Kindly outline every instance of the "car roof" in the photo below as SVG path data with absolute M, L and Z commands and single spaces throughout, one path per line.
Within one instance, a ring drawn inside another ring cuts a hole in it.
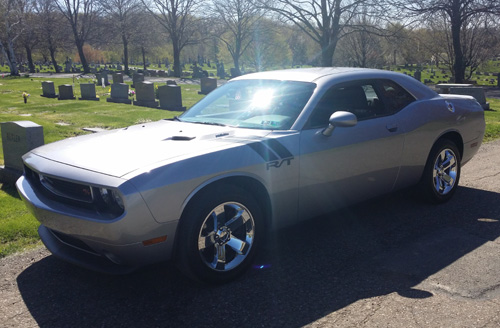
M 344 67 L 315 67 L 313 68 L 307 68 L 289 69 L 273 71 L 269 71 L 247 74 L 233 79 L 230 81 L 245 80 L 271 80 L 294 81 L 315 83 L 321 85 L 330 81 L 335 80 L 338 82 L 343 82 L 352 80 L 371 79 L 390 79 L 399 83 L 419 99 L 426 98 L 433 98 L 438 94 L 412 77 L 401 73 L 384 70 L 364 68 Z
M 323 77 L 330 75 L 337 75 L 345 73 L 352 73 L 358 71 L 382 71 L 371 69 L 343 67 L 316 67 L 312 68 L 306 68 L 290 69 L 270 71 L 260 72 L 243 75 L 232 80 L 257 79 L 288 80 L 306 82 L 313 82 Z

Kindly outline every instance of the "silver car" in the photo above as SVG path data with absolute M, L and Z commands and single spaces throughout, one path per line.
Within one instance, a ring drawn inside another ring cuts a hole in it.
M 56 256 L 78 265 L 103 272 L 124 273 L 150 263 L 175 259 L 181 269 L 192 278 L 209 283 L 226 282 L 243 273 L 250 265 L 267 231 L 305 220 L 366 199 L 418 184 L 423 196 L 436 203 L 448 201 L 457 189 L 461 167 L 471 159 L 480 147 L 485 129 L 484 113 L 477 101 L 468 96 L 440 95 L 414 79 L 402 74 L 378 70 L 347 68 L 312 68 L 256 73 L 236 78 L 212 92 L 180 117 L 60 141 L 37 148 L 24 156 L 25 173 L 17 182 L 18 191 L 28 207 L 40 222 L 39 234 L 46 247 Z

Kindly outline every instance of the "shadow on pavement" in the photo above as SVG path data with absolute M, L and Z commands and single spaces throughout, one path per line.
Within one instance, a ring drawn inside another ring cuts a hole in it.
M 497 207 L 499 194 L 485 191 L 461 187 L 449 203 L 437 206 L 426 204 L 415 198 L 412 191 L 405 191 L 367 202 L 275 233 L 250 272 L 237 281 L 218 287 L 199 286 L 186 279 L 170 265 L 150 267 L 126 276 L 106 276 L 72 266 L 49 256 L 25 269 L 17 278 L 19 289 L 26 305 L 40 327 L 60 327 L 83 326 L 116 327 L 218 326 L 223 327 L 299 327 L 315 321 L 358 300 L 396 292 L 401 296 L 415 299 L 433 297 L 432 293 L 414 287 L 424 280 L 486 243 L 500 237 L 500 213 Z

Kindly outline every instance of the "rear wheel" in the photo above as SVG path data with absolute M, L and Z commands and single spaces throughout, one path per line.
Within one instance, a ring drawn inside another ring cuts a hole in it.
M 264 219 L 259 205 L 251 195 L 247 195 L 242 189 L 231 185 L 225 185 L 213 190 L 204 193 L 195 199 L 183 215 L 179 237 L 178 252 L 181 269 L 194 279 L 208 283 L 222 283 L 227 282 L 241 275 L 251 264 L 264 233 Z
M 444 139 L 437 142 L 432 149 L 428 158 L 421 183 L 422 190 L 430 201 L 436 203 L 443 203 L 451 199 L 458 186 L 461 168 L 460 163 L 461 160 L 459 151 L 455 143 L 447 139 Z

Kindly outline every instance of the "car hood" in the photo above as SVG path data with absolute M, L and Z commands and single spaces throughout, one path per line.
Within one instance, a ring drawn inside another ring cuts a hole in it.
M 236 144 L 234 140 L 235 134 L 248 133 L 245 129 L 189 123 L 177 122 L 164 120 L 156 122 L 144 124 L 67 139 L 49 144 L 35 149 L 31 153 L 57 162 L 113 176 L 119 177 L 143 167 L 157 163 L 173 159 L 177 157 L 183 158 L 222 149 L 241 144 L 241 140 Z M 252 130 L 252 135 L 266 134 L 269 132 Z

